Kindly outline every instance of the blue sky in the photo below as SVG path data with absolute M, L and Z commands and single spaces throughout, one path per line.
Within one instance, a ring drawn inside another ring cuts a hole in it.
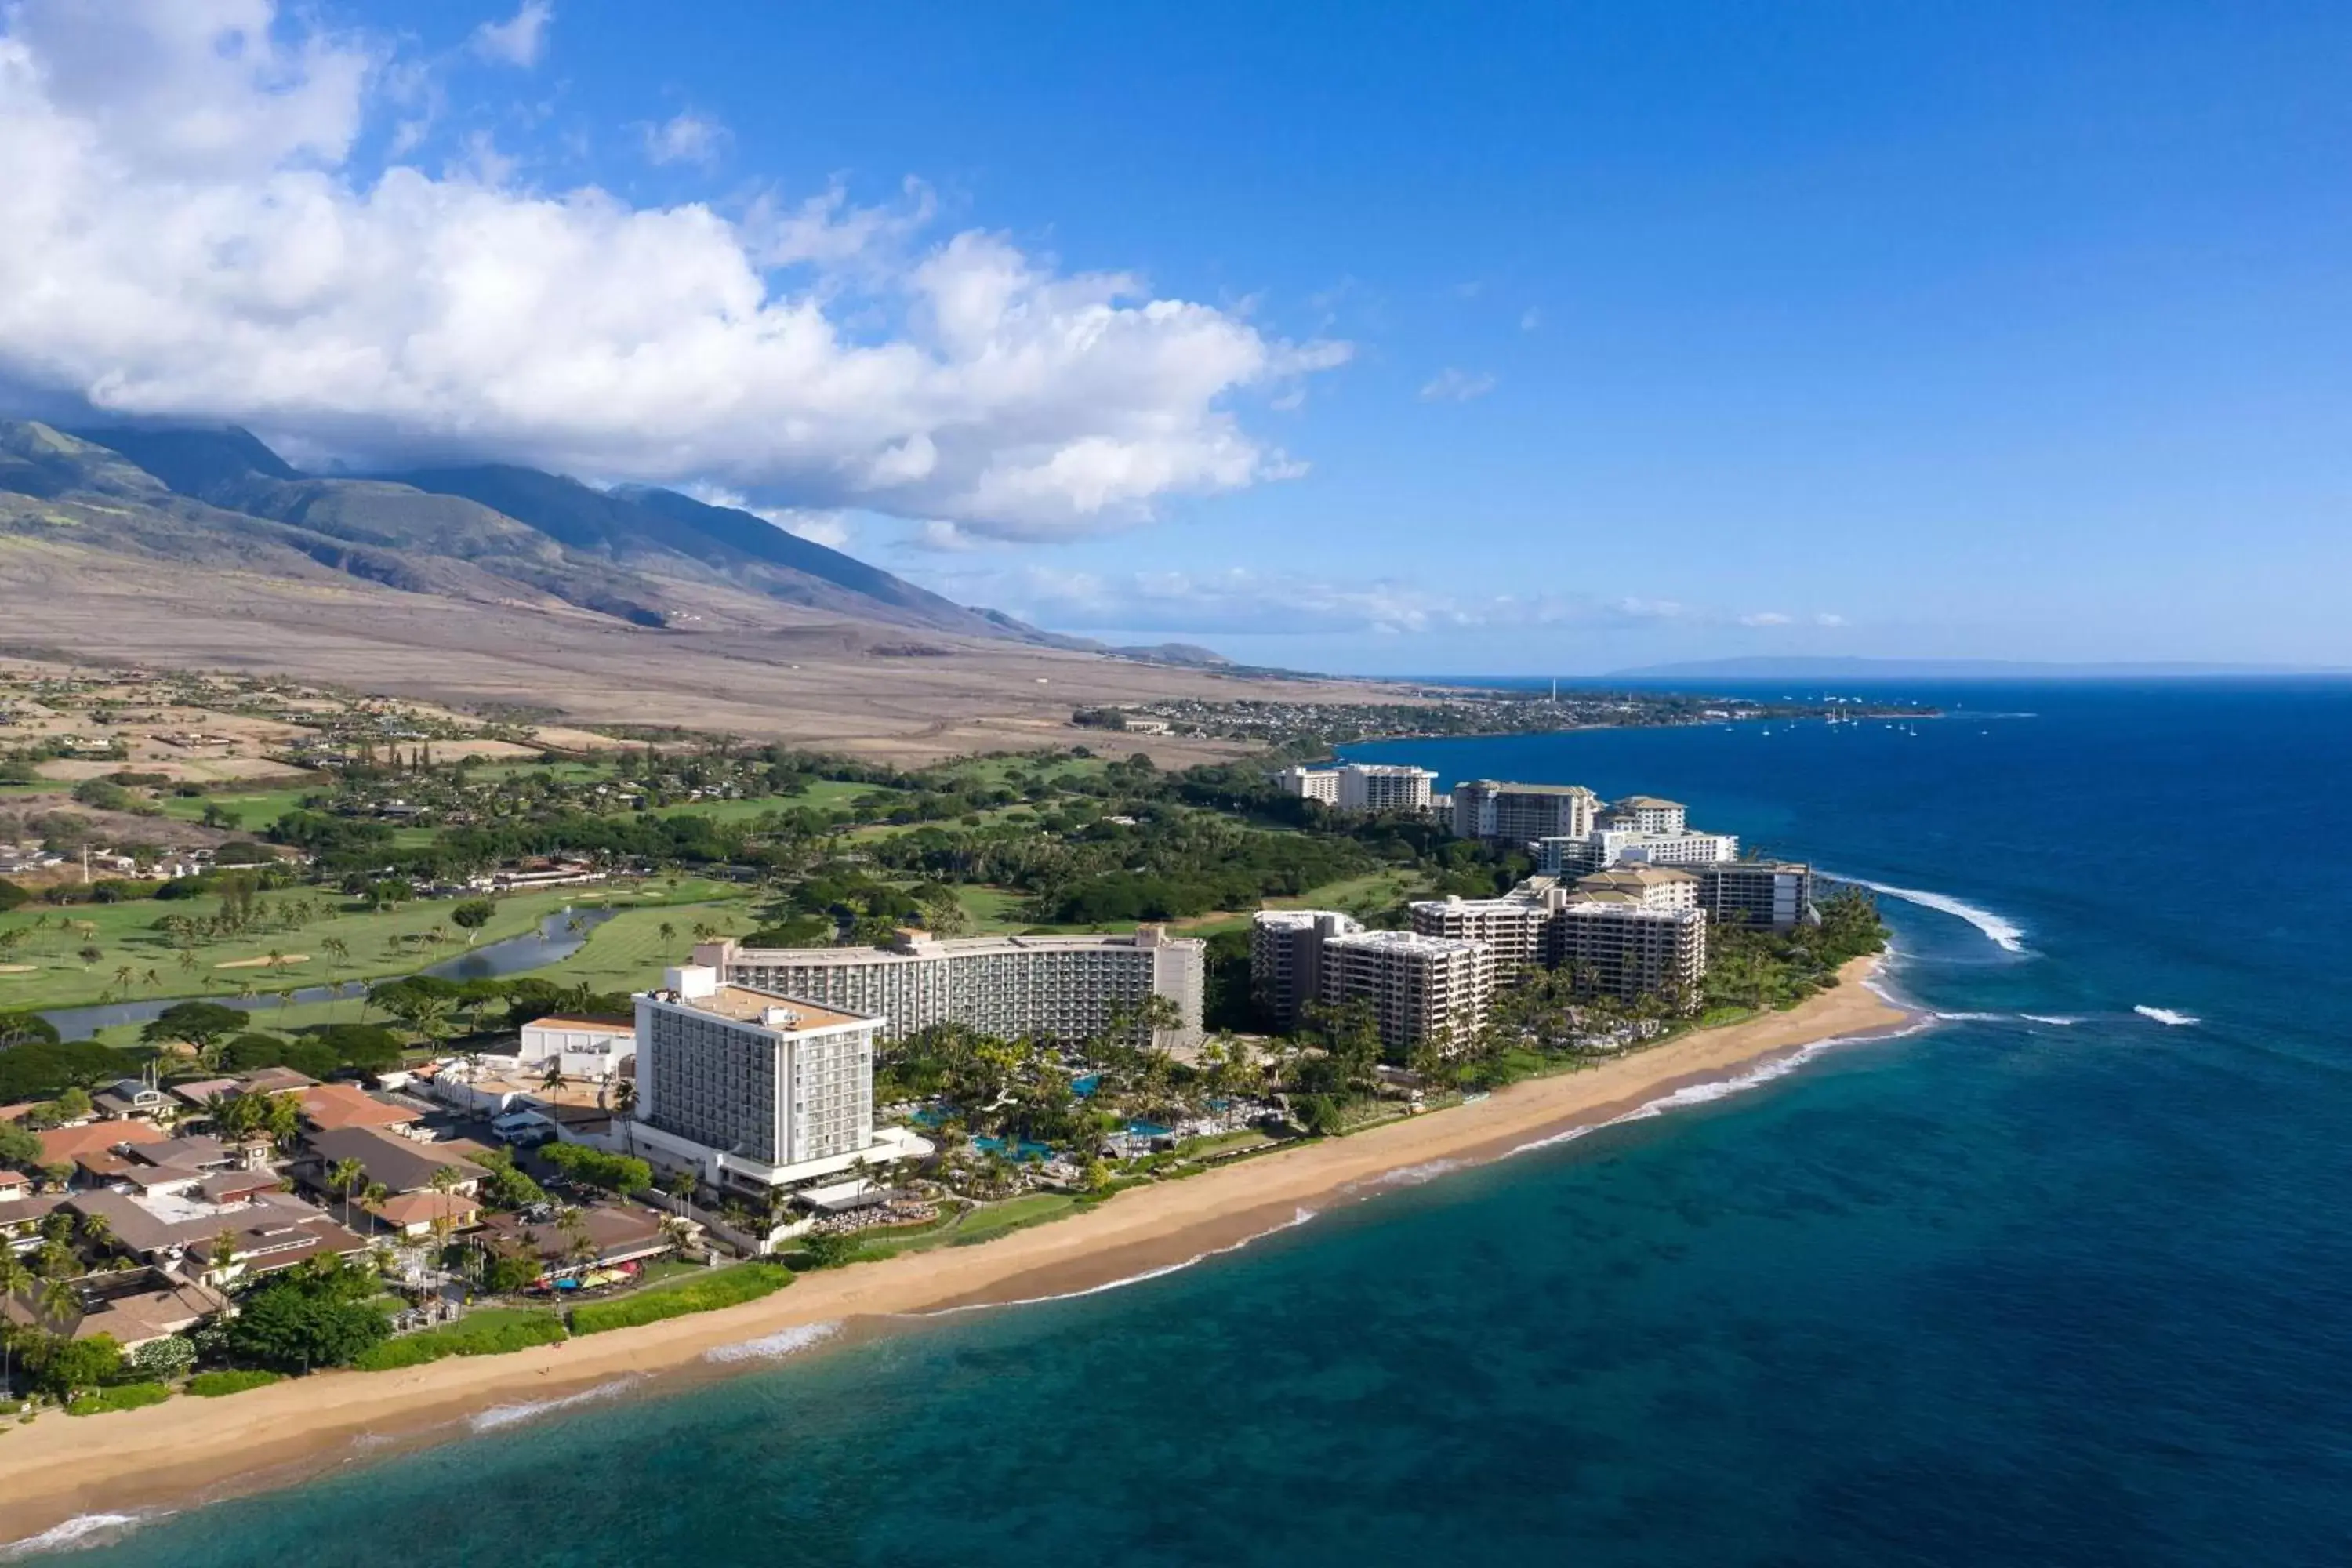
M 260 0 L 103 0 L 69 17 L 44 0 L 8 24 L 37 115 L 0 121 L 0 153 L 51 146 L 60 194 L 11 231 L 76 210 L 74 292 L 107 301 L 87 322 L 0 313 L 0 363 L 13 379 L 124 411 L 243 418 L 314 463 L 459 449 L 726 495 L 943 591 L 1099 636 L 1199 640 L 1254 661 L 1371 672 L 1580 673 L 1673 658 L 1793 653 L 2352 662 L 2340 586 L 2352 574 L 2352 9 L 2337 5 L 337 5 L 279 15 Z M 194 182 L 214 192 L 184 257 L 92 248 L 109 214 L 152 214 Z

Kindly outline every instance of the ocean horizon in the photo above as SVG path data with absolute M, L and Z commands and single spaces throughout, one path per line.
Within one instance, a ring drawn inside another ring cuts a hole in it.
M 1887 983 L 1927 1019 L 1898 1037 L 1846 1043 L 1484 1166 L 1427 1168 L 1192 1266 L 1071 1298 L 877 1325 L 797 1330 L 734 1348 L 695 1386 L 627 1383 L 478 1415 L 422 1451 L 354 1449 L 336 1469 L 295 1487 L 142 1517 L 92 1516 L 27 1545 L 101 1564 L 581 1564 L 655 1560 L 802 1564 L 1102 1557 L 1135 1563 L 1559 1561 L 1605 1564 L 2340 1563 L 2352 1533 L 2352 1253 L 2336 1213 L 2352 1137 L 2343 1022 L 2352 992 L 2331 877 L 2351 812 L 2352 689 L 2303 681 L 1902 685 L 1948 714 L 1932 723 L 1739 724 L 1374 743 L 1344 753 L 1436 770 L 1671 795 L 1700 824 L 1877 890 L 1896 935 Z M 2242 824 L 2268 829 L 2286 853 L 2243 850 Z

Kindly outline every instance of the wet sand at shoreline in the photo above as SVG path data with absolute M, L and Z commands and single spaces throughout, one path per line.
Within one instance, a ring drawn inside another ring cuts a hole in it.
M 1877 959 L 1847 964 L 1838 986 L 1787 1012 L 1704 1031 L 1585 1069 L 1511 1086 L 1479 1101 L 1384 1125 L 1349 1137 L 1297 1145 L 1184 1180 L 1131 1190 L 1084 1213 L 970 1247 L 946 1247 L 800 1278 L 786 1289 L 755 1302 L 494 1357 L 455 1358 L 390 1373 L 331 1372 L 209 1401 L 182 1394 L 163 1405 L 79 1419 L 46 1411 L 35 1424 L 0 1432 L 0 1542 L 20 1541 L 78 1515 L 178 1506 L 301 1479 L 362 1457 L 355 1440 L 370 1439 L 369 1458 L 470 1431 L 467 1419 L 497 1407 L 533 1404 L 648 1374 L 724 1375 L 770 1363 L 754 1354 L 714 1367 L 709 1352 L 811 1325 L 845 1323 L 854 1331 L 888 1326 L 859 1321 L 1067 1295 L 1181 1265 L 1378 1191 L 1384 1178 L 1434 1163 L 1470 1166 L 1503 1157 L 1532 1142 L 1610 1121 L 1686 1088 L 1730 1080 L 1816 1043 L 1889 1032 L 1912 1017 L 1868 988 Z

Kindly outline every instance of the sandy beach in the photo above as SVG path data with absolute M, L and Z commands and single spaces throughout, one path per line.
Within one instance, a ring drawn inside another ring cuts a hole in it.
M 971 1247 L 946 1247 L 801 1278 L 783 1292 L 746 1305 L 492 1358 L 456 1358 L 389 1373 L 327 1373 L 215 1400 L 181 1396 L 161 1405 L 75 1420 L 54 1412 L 0 1434 L 0 1542 L 20 1541 L 79 1515 L 162 1508 L 299 1479 L 353 1460 L 355 1438 L 465 1436 L 465 1418 L 484 1410 L 541 1401 L 633 1375 L 707 1368 L 709 1352 L 800 1327 L 1053 1296 L 1124 1279 L 1228 1247 L 1377 1190 L 1381 1177 L 1439 1162 L 1475 1165 L 1549 1135 L 1605 1122 L 1687 1087 L 1731 1080 L 1819 1042 L 1888 1032 L 1910 1018 L 1867 986 L 1878 960 L 1849 963 L 1837 987 L 1790 1011 L 1693 1035 L 1584 1070 L 1516 1085 L 1479 1100 L 1339 1139 L 1300 1145 L 1182 1181 L 1133 1190 L 1077 1215 Z

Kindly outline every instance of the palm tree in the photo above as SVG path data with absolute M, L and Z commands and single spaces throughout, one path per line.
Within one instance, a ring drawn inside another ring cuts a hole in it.
M 110 1225 L 103 1214 L 92 1212 L 82 1216 L 79 1230 L 84 1241 L 102 1255 L 110 1247 L 113 1237 Z
M 53 1278 L 43 1282 L 37 1294 L 37 1309 L 39 1315 L 63 1331 L 69 1331 L 82 1312 L 83 1305 L 80 1294 L 71 1279 Z
M 136 978 L 136 972 L 133 966 L 126 963 L 118 966 L 112 973 L 112 979 L 116 987 L 127 995 Z
M 12 1247 L 0 1244 L 0 1302 L 7 1302 L 33 1281 L 33 1274 Z M 13 1385 L 13 1355 L 15 1338 L 12 1326 L 0 1318 L 0 1396 Z
M 328 1172 L 331 1184 L 342 1194 L 344 1224 L 348 1229 L 351 1217 L 350 1210 L 352 1193 L 365 1178 L 364 1163 L 355 1158 L 345 1158 L 333 1163 Z
M 551 1095 L 560 1095 L 566 1080 L 562 1069 L 560 1057 L 550 1058 L 540 1086 L 542 1090 Z
M 666 920 L 660 923 L 657 929 L 658 936 L 666 948 L 674 942 L 677 933 L 675 923 Z
M 389 1187 L 380 1182 L 369 1182 L 361 1194 L 362 1207 L 371 1210 L 379 1209 L 392 1195 Z

